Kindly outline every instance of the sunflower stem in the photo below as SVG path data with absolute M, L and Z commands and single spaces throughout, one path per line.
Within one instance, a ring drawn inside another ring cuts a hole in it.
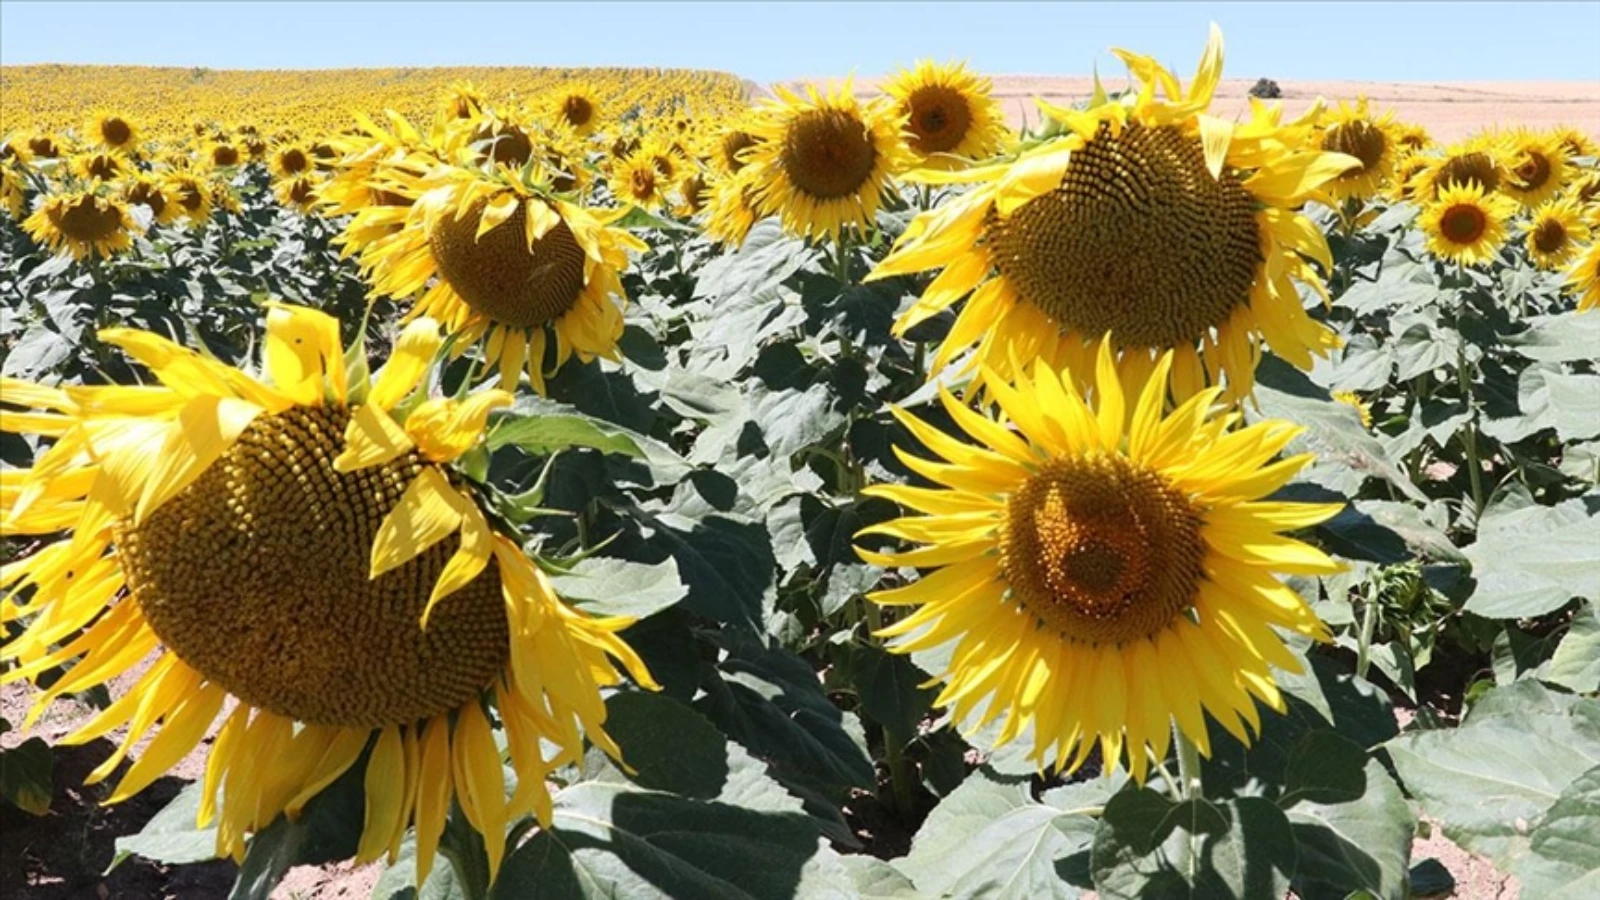
M 1358 678 L 1365 679 L 1371 664 L 1370 650 L 1376 623 L 1378 602 L 1378 589 L 1375 581 L 1370 587 L 1364 602 L 1358 640 L 1355 673 Z
M 1146 752 L 1154 769 L 1162 778 L 1170 797 L 1175 801 L 1181 801 L 1183 797 L 1180 787 L 1163 759 L 1157 758 L 1156 753 L 1147 746 Z
M 1175 726 L 1174 731 L 1177 756 L 1179 768 L 1179 777 L 1182 784 L 1184 800 L 1204 800 L 1204 795 L 1200 767 L 1200 758 L 1197 746 L 1180 728 Z
M 910 816 L 913 811 L 913 800 L 908 768 L 905 760 L 903 742 L 900 735 L 886 725 L 883 730 L 885 753 L 885 761 L 889 772 L 894 808 L 903 816 Z

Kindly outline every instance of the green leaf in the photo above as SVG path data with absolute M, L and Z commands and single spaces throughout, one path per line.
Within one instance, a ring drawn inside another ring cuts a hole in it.
M 657 516 L 642 514 L 640 518 L 648 533 L 619 539 L 612 545 L 617 554 L 634 558 L 660 558 L 664 552 L 676 560 L 679 576 L 689 589 L 681 605 L 697 615 L 756 631 L 769 597 L 775 590 L 771 540 L 763 526 L 731 516 L 709 515 L 694 519 L 668 512 Z
M 1430 857 L 1412 865 L 1409 876 L 1411 896 L 1418 897 L 1448 896 L 1454 891 L 1456 884 L 1454 877 L 1449 871 L 1437 858 Z
M 1581 499 L 1571 499 L 1553 507 L 1536 506 L 1500 511 L 1495 506 L 1486 512 L 1480 524 L 1476 542 L 1464 549 L 1478 586 L 1465 604 L 1466 611 L 1488 618 L 1510 619 L 1537 616 L 1556 610 L 1574 597 L 1600 599 L 1600 517 L 1591 514 Z
M 1286 809 L 1302 801 L 1324 804 L 1344 803 L 1360 798 L 1369 787 L 1364 769 L 1365 753 L 1360 745 L 1338 733 L 1326 730 L 1312 730 L 1304 733 L 1291 751 L 1286 771 L 1283 792 L 1277 802 Z
M 202 783 L 194 782 L 184 787 L 171 802 L 146 823 L 137 834 L 116 838 L 113 867 L 130 855 L 136 855 L 156 862 L 175 865 L 202 862 L 216 857 L 216 827 L 200 829 L 196 824 L 202 793 Z
M 1544 680 L 1561 685 L 1579 693 L 1593 693 L 1600 689 L 1600 610 L 1593 601 L 1579 609 L 1556 649 L 1543 676 Z
M 693 227 L 651 212 L 635 205 L 612 226 L 630 230 L 651 229 L 662 231 L 698 234 L 699 230 Z
M 680 576 L 676 561 L 669 558 L 658 563 L 650 564 L 609 557 L 589 557 L 580 561 L 565 574 L 554 576 L 551 580 L 560 595 L 598 616 L 623 616 L 642 619 L 676 604 L 686 596 L 688 589 Z
M 1379 761 L 1367 760 L 1361 793 L 1348 801 L 1333 803 L 1302 802 L 1287 811 L 1297 849 L 1297 865 L 1293 885 L 1297 896 L 1305 900 L 1342 900 L 1357 890 L 1385 900 L 1401 900 L 1407 896 L 1408 867 L 1415 821 L 1402 793 Z
M 1557 437 L 1564 442 L 1600 436 L 1600 375 L 1584 374 L 1565 374 L 1555 370 L 1551 364 L 1534 364 L 1522 372 L 1518 380 L 1518 416 L 1492 419 L 1483 424 L 1483 433 L 1502 441 L 1511 442 L 1530 436 L 1543 429 L 1553 429 Z
M 888 862 L 861 853 L 842 856 L 841 861 L 852 882 L 856 897 L 860 900 L 920 900 L 924 896 L 918 892 L 913 882 Z
M 1458 844 L 1509 870 L 1529 849 L 1528 831 L 1579 775 L 1600 763 L 1600 701 L 1557 694 L 1532 680 L 1492 689 L 1472 710 L 1460 728 L 1404 734 L 1386 745 L 1404 786 L 1428 815 L 1442 822 L 1444 833 Z
M 1587 900 L 1600 894 L 1600 766 L 1583 773 L 1568 786 L 1529 835 L 1530 844 L 1529 853 L 1512 870 L 1521 880 L 1525 896 L 1562 900 Z
M 1600 318 L 1576 313 L 1531 317 L 1522 321 L 1530 327 L 1525 331 L 1506 339 L 1505 344 L 1526 358 L 1547 362 L 1576 362 L 1592 360 L 1600 343 Z
M 1245 797 L 1223 802 L 1194 799 L 1178 803 L 1148 788 L 1123 791 L 1111 799 L 1095 833 L 1091 859 L 1095 888 L 1104 900 L 1138 900 L 1153 897 L 1224 898 L 1282 897 L 1287 890 L 1296 862 L 1296 849 L 1288 819 L 1280 808 L 1262 797 Z
M 893 739 L 903 743 L 916 734 L 918 725 L 931 707 L 935 692 L 918 686 L 928 680 L 927 674 L 918 669 L 907 656 L 889 653 L 876 646 L 862 645 L 851 648 L 848 661 L 850 679 L 856 690 L 862 712 L 888 730 Z
M 646 461 L 663 483 L 677 482 L 692 469 L 684 459 L 660 442 L 617 425 L 575 413 L 529 414 L 511 412 L 498 417 L 487 438 L 487 446 L 491 451 L 513 445 L 533 455 L 546 455 L 573 447 L 585 447 Z
M 0 795 L 19 808 L 35 816 L 47 814 L 52 804 L 53 786 L 53 758 L 50 746 L 41 738 L 34 737 L 12 748 L 0 751 Z
M 490 897 L 521 900 L 586 898 L 764 900 L 847 895 L 851 882 L 837 855 L 822 842 L 812 821 L 802 814 L 764 812 L 726 804 L 640 790 L 629 785 L 591 782 L 569 787 L 556 796 L 553 828 L 541 831 L 508 855 Z
M 1059 876 L 1058 867 L 1069 857 L 1089 847 L 1095 820 L 1031 801 L 1025 781 L 1006 783 L 980 769 L 934 808 L 915 837 L 910 854 L 898 862 L 898 869 L 911 878 L 922 897 L 1034 900 L 1041 897 L 1069 900 L 1080 895 L 1078 890 Z

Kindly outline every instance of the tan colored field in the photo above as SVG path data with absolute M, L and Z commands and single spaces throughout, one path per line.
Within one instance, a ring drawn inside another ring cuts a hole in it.
M 1376 111 L 1392 108 L 1399 118 L 1425 125 L 1437 139 L 1449 141 L 1494 125 L 1509 127 L 1519 125 L 1540 129 L 1559 124 L 1575 125 L 1600 139 L 1600 82 L 1459 82 L 1434 84 L 1354 81 L 1296 81 L 1278 80 L 1287 113 L 1298 113 L 1320 96 L 1331 100 L 1369 96 Z M 1038 96 L 1062 106 L 1088 98 L 1093 84 L 1089 76 L 993 75 L 995 92 L 1012 126 L 1037 122 L 1040 114 L 1031 99 Z M 1223 79 L 1216 107 L 1225 116 L 1246 110 L 1246 96 L 1255 79 Z M 883 77 L 857 79 L 858 94 L 874 96 Z M 1126 87 L 1125 79 L 1103 78 L 1108 91 Z

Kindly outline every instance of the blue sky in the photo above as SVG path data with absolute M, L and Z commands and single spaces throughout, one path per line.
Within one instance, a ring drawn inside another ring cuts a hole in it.
M 66 62 L 257 68 L 465 65 L 654 65 L 723 69 L 759 81 L 848 73 L 879 74 L 922 57 L 968 60 L 983 72 L 1015 74 L 1086 74 L 1095 63 L 1108 73 L 1121 71 L 1108 46 L 1129 46 L 1185 70 L 1193 69 L 1210 20 L 1222 25 L 1228 43 L 1227 75 L 1238 77 L 1423 81 L 1590 79 L 1600 88 L 1600 2 L 1524 3 L 985 3 L 486 3 L 0 3 L 0 63 Z

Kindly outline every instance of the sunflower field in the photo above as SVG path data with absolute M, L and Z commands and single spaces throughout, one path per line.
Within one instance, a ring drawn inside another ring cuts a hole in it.
M 1213 111 L 1224 51 L 1215 28 L 1191 78 L 1123 49 L 1128 81 L 1013 131 L 984 77 L 961 64 L 916 63 L 871 92 L 843 83 L 761 91 L 730 75 L 677 70 L 513 69 L 297 72 L 7 67 L 0 184 L 0 782 L 7 896 L 270 896 L 296 866 L 375 866 L 375 898 L 1399 898 L 1449 895 L 1456 875 L 1414 846 L 1439 833 L 1540 900 L 1593 898 L 1600 884 L 1600 313 L 1600 170 L 1594 133 L 1497 128 L 1448 145 L 1361 98 L 1333 98 L 1294 113 L 1257 98 L 1234 119 Z M 122 827 L 88 871 L 56 871 L 49 822 L 75 796 L 108 811 L 164 786 L 164 806 Z M 88 772 L 57 765 L 77 748 L 97 748 Z M 166 879 L 156 888 L 116 880 L 142 866 Z M 180 874 L 205 865 L 226 879 L 205 889 Z

